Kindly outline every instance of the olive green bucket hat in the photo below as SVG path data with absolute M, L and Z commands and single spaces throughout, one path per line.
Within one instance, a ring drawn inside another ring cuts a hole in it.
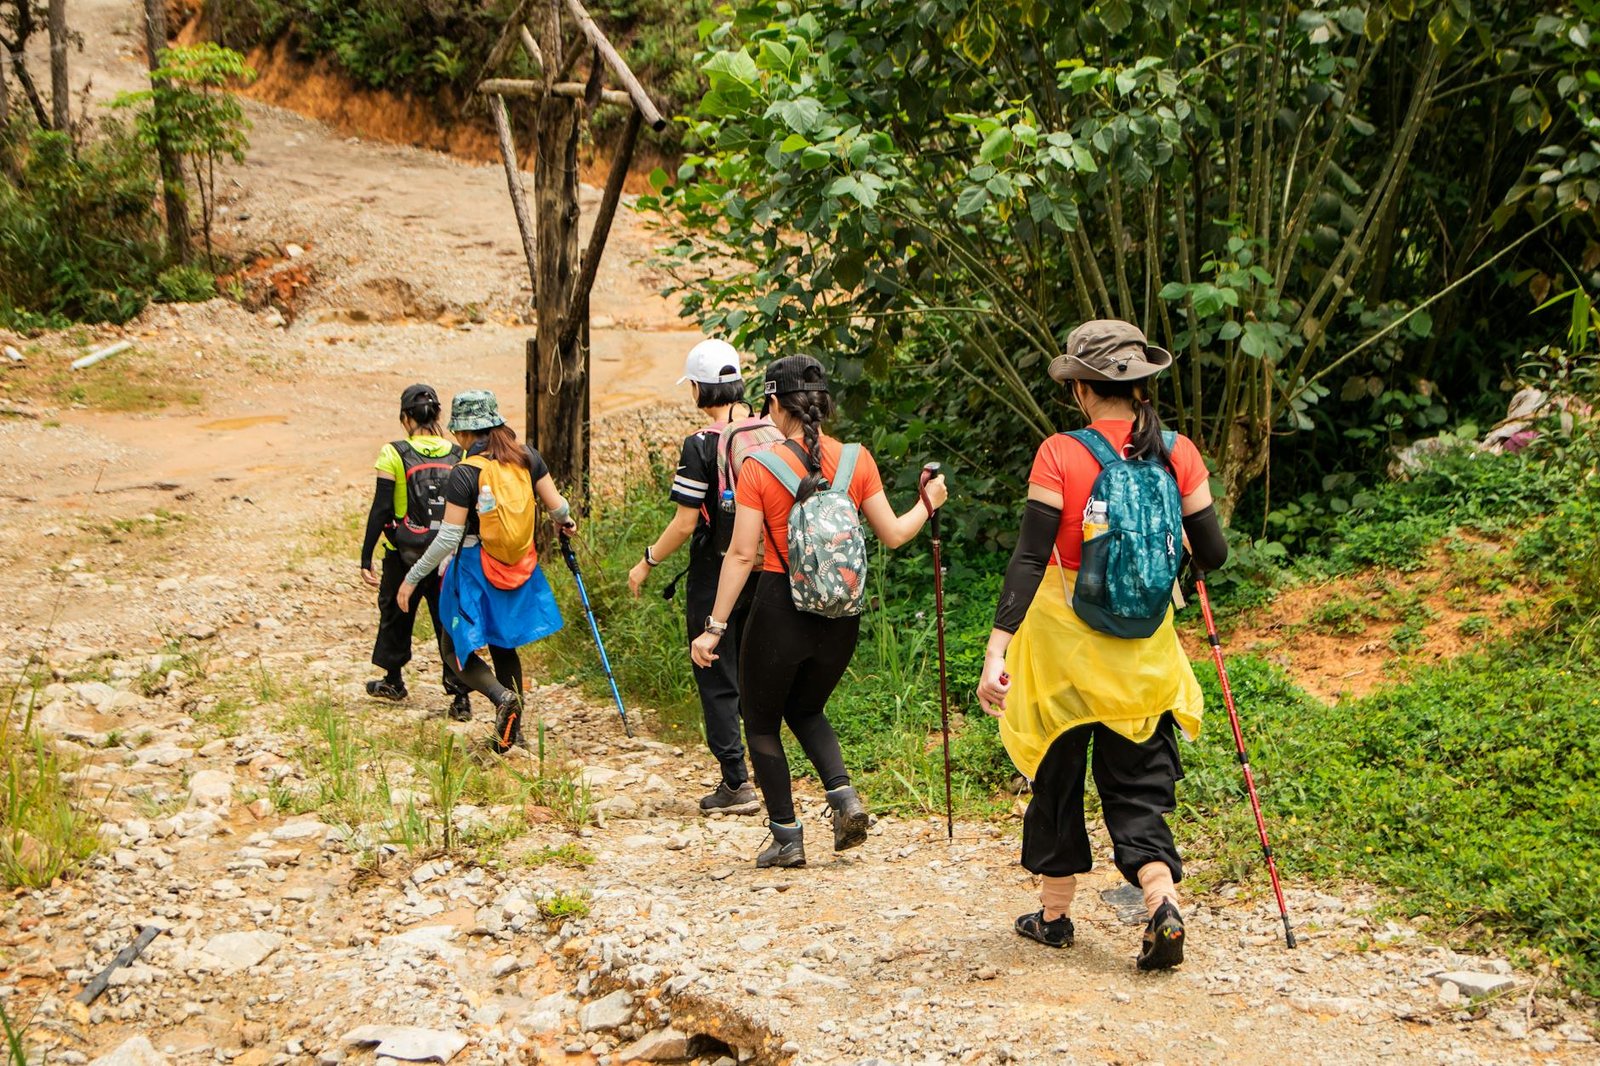
M 490 390 L 469 390 L 455 395 L 452 400 L 451 413 L 448 429 L 453 432 L 489 430 L 506 423 L 499 411 L 495 395 Z
M 1071 380 L 1114 381 L 1133 381 L 1150 377 L 1168 368 L 1174 360 L 1170 352 L 1148 343 L 1139 327 L 1120 320 L 1093 320 L 1081 324 L 1069 334 L 1064 352 L 1051 362 L 1048 371 L 1053 380 L 1064 383 Z

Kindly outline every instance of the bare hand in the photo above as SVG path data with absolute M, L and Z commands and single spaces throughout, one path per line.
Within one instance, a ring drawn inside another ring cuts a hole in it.
M 709 631 L 703 633 L 691 643 L 691 657 L 695 665 L 705 668 L 710 666 L 720 657 L 715 653 L 720 641 L 720 635 Z
M 411 608 L 411 601 L 415 591 L 415 586 L 407 582 L 401 584 L 396 594 L 396 602 L 401 611 L 408 612 Z
M 629 572 L 628 579 L 630 589 L 634 598 L 639 598 L 650 573 L 653 568 L 645 561 L 641 559 Z
M 1010 680 L 1006 672 L 1006 664 L 1004 658 L 990 655 L 986 658 L 977 691 L 979 701 L 986 713 L 997 718 L 1002 717 L 1005 710 L 1006 699 L 1010 686 Z
M 368 585 L 374 587 L 379 587 L 381 583 L 380 578 L 377 572 L 374 568 L 368 567 L 361 570 L 362 580 Z
M 949 495 L 944 476 L 942 474 L 929 481 L 923 489 L 923 493 L 927 502 L 933 511 L 940 510 L 948 500 Z
M 574 536 L 577 532 L 577 524 L 575 519 L 570 517 L 564 522 L 557 525 L 558 530 L 563 534 L 569 537 Z

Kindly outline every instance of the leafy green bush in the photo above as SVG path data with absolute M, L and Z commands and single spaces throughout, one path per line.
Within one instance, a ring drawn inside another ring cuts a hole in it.
M 1600 707 L 1600 674 L 1539 661 L 1544 650 L 1508 649 L 1417 672 L 1411 681 L 1332 708 L 1304 695 L 1271 666 L 1253 657 L 1237 657 L 1228 664 L 1274 846 L 1292 898 L 1301 878 L 1363 877 L 1395 888 L 1397 906 L 1488 943 L 1493 938 L 1542 952 L 1569 969 L 1573 984 L 1590 992 L 1600 990 L 1600 881 L 1591 843 L 1600 829 L 1600 736 L 1587 726 Z M 1186 749 L 1180 832 L 1207 877 L 1229 880 L 1261 877 L 1255 833 L 1214 676 L 1202 673 L 1211 720 L 1199 743 Z
M 195 266 L 176 266 L 161 272 L 157 277 L 156 285 L 157 299 L 161 302 L 177 303 L 184 302 L 203 302 L 216 296 L 216 284 L 214 275 L 204 268 Z
M 26 330 L 73 321 L 127 321 L 145 305 L 163 255 L 160 220 L 154 206 L 157 190 L 153 162 L 121 125 L 107 122 L 98 136 L 74 150 L 69 137 L 61 133 L 34 130 L 27 135 L 16 181 L 0 180 L 0 325 Z

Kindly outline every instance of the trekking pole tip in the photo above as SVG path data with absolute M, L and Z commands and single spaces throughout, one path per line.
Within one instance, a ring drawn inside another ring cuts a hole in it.
M 1297 946 L 1297 941 L 1289 922 L 1287 915 L 1284 915 L 1283 919 L 1286 939 L 1286 946 L 1290 949 L 1295 949 Z

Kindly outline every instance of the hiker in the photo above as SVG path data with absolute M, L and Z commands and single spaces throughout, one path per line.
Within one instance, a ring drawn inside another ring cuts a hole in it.
M 454 396 L 448 426 L 466 455 L 452 471 L 445 490 L 446 507 L 436 539 L 408 573 L 396 596 L 404 610 L 418 586 L 441 567 L 441 645 L 448 663 L 471 689 L 489 698 L 497 710 L 493 749 L 502 753 L 521 741 L 523 670 L 518 649 L 557 632 L 564 624 L 534 548 L 535 498 L 544 505 L 555 525 L 569 534 L 577 529 L 568 504 L 555 486 L 544 460 L 534 449 L 521 443 L 501 416 L 493 392 L 472 389 Z M 475 651 L 487 645 L 493 670 Z
M 1001 591 L 978 690 L 980 702 L 999 722 L 1006 751 L 1034 789 L 1023 824 L 1021 865 L 1041 879 L 1040 910 L 1016 918 L 1015 932 L 1051 947 L 1069 947 L 1075 936 L 1070 914 L 1078 875 L 1093 867 L 1083 808 L 1085 770 L 1092 768 L 1119 873 L 1142 890 L 1149 919 L 1136 965 L 1150 971 L 1181 963 L 1184 931 L 1175 885 L 1182 879 L 1182 863 L 1163 815 L 1175 809 L 1175 783 L 1182 775 L 1175 730 L 1194 740 L 1201 724 L 1202 694 L 1172 625 L 1171 592 L 1186 542 L 1197 565 L 1208 571 L 1226 561 L 1227 547 L 1213 505 L 1205 463 L 1191 440 L 1163 431 L 1145 383 L 1172 363 L 1172 356 L 1127 322 L 1100 320 L 1078 326 L 1048 370 L 1088 418 L 1088 430 L 1050 436 L 1035 453 L 1022 527 Z M 1124 560 L 1165 576 L 1142 591 L 1143 612 L 1123 608 L 1125 589 L 1100 596 L 1100 578 L 1110 586 L 1122 573 L 1107 553 L 1112 543 L 1123 544 Z M 1130 476 L 1145 495 L 1132 507 L 1126 490 L 1107 489 L 1102 469 L 1124 486 Z M 1160 520 L 1168 527 L 1153 537 L 1135 526 Z M 1133 550 L 1127 528 L 1147 536 Z
M 386 671 L 384 677 L 366 682 L 369 696 L 398 701 L 409 695 L 401 670 L 411 659 L 416 602 L 402 609 L 395 598 L 408 570 L 432 542 L 444 511 L 444 487 L 450 472 L 463 456 L 461 449 L 443 438 L 439 423 L 441 404 L 433 387 L 415 383 L 402 392 L 399 419 L 406 437 L 383 445 L 375 462 L 376 484 L 361 547 L 360 566 L 363 581 L 378 589 L 379 622 L 371 662 Z M 470 718 L 470 689 L 456 677 L 443 650 L 439 606 L 439 580 L 430 574 L 417 587 L 426 604 L 436 637 L 441 640 L 441 678 L 444 691 L 453 698 L 448 714 L 457 721 Z M 374 555 L 380 543 L 385 547 L 380 572 L 374 568 Z
M 866 563 L 858 516 L 863 516 L 883 545 L 896 549 L 916 536 L 930 515 L 921 498 L 898 517 L 889 503 L 874 458 L 859 444 L 844 445 L 820 431 L 835 409 L 823 366 L 810 356 L 790 356 L 773 361 L 765 375 L 763 411 L 785 435 L 783 444 L 747 458 L 740 469 L 732 540 L 721 571 L 715 603 L 690 651 L 701 668 L 715 664 L 737 600 L 763 545 L 762 567 L 740 652 L 740 684 L 747 745 L 769 818 L 773 843 L 756 857 L 757 867 L 799 867 L 805 864 L 803 830 L 796 817 L 789 770 L 780 736 L 781 723 L 787 722 L 823 782 L 833 824 L 835 852 L 854 847 L 865 841 L 870 818 L 845 769 L 839 742 L 825 714 L 825 704 L 850 663 L 858 640 Z M 927 499 L 935 510 L 948 498 L 942 477 L 927 484 Z M 791 516 L 804 520 L 791 530 Z
M 746 417 L 734 420 L 742 406 L 746 416 L 755 414 L 746 397 L 739 353 L 725 341 L 707 338 L 690 349 L 679 385 L 688 382 L 691 399 L 709 424 L 685 438 L 670 493 L 677 512 L 629 573 L 630 590 L 638 598 L 652 571 L 688 542 L 690 562 L 679 578 L 686 577 L 686 640 L 691 641 L 703 631 L 705 619 L 713 613 L 721 567 L 734 528 L 734 498 L 739 467 L 733 456 L 782 441 L 783 436 L 769 420 Z M 694 665 L 693 672 L 702 707 L 706 741 L 722 772 L 715 790 L 698 801 L 702 813 L 755 814 L 761 803 L 749 778 L 741 736 L 738 672 L 740 637 L 755 589 L 756 577 L 745 580 L 726 618 L 728 628 L 721 641 L 721 656 L 706 666 Z

